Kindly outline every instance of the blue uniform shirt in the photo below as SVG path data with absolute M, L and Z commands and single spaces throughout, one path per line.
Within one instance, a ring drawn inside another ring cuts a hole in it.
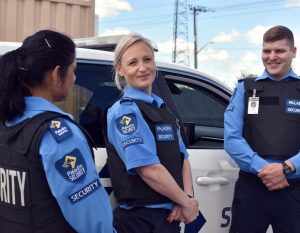
M 109 108 L 107 115 L 108 135 L 108 139 L 111 144 L 113 144 L 118 154 L 124 163 L 129 174 L 132 175 L 137 175 L 135 168 L 143 166 L 147 166 L 160 163 L 157 153 L 155 139 L 148 125 L 144 119 L 138 107 L 134 102 L 128 101 L 118 101 Z M 129 98 L 143 101 L 151 104 L 155 104 L 159 107 L 163 104 L 163 100 L 156 95 L 155 94 L 149 95 L 137 89 L 127 87 L 121 100 L 124 98 Z M 131 115 L 132 122 L 135 124 L 135 128 L 129 133 L 121 133 L 115 120 L 125 115 Z M 177 133 L 178 134 L 180 151 L 184 154 L 185 160 L 189 157 L 179 131 Z M 172 203 L 167 203 L 169 204 L 146 206 L 153 208 L 163 208 L 172 209 L 173 205 Z M 128 139 L 137 139 L 135 140 L 130 140 L 136 142 L 125 146 L 123 142 L 128 141 Z M 128 208 L 131 206 L 123 205 L 124 208 Z
M 111 233 L 116 232 L 112 226 L 112 212 L 107 193 L 100 183 L 99 177 L 95 167 L 87 141 L 84 135 L 78 127 L 64 117 L 55 122 L 66 128 L 68 133 L 61 133 L 65 136 L 56 136 L 48 129 L 42 137 L 39 152 L 49 186 L 53 195 L 56 199 L 64 216 L 67 221 L 77 232 L 84 233 Z M 8 123 L 5 125 L 13 125 L 26 119 L 46 111 L 51 111 L 60 113 L 71 116 L 67 114 L 50 102 L 40 97 L 26 97 L 25 102 L 26 106 L 23 115 Z M 75 163 L 76 168 L 81 171 L 74 176 L 68 172 Z M 65 158 L 74 159 L 75 156 L 76 161 L 73 165 L 71 159 L 69 164 L 63 164 L 68 160 Z
M 244 86 L 244 82 L 239 82 L 235 90 L 231 100 L 225 112 L 224 117 L 224 148 L 231 156 L 239 166 L 241 170 L 252 173 L 257 174 L 259 171 L 261 169 L 269 163 L 276 162 L 282 162 L 281 160 L 271 159 L 264 159 L 251 149 L 247 142 L 243 137 L 244 111 L 244 93 L 245 91 Z M 298 153 L 289 159 L 294 165 L 296 169 L 296 173 L 289 176 L 289 178 L 300 178 L 300 153 Z M 300 79 L 292 70 L 280 81 L 283 82 L 290 79 Z M 269 79 L 277 81 L 269 75 L 266 70 L 260 77 L 255 80 Z

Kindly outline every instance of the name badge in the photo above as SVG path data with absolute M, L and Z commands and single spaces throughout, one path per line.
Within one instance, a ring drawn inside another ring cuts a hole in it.
M 173 129 L 171 124 L 157 124 L 155 125 L 156 137 L 157 141 L 174 141 L 175 139 Z
M 248 114 L 258 114 L 259 108 L 259 97 L 249 97 L 248 104 Z

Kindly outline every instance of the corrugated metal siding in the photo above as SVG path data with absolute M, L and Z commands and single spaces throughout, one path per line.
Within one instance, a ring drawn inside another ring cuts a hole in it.
M 29 35 L 41 29 L 53 29 L 64 33 L 74 38 L 95 36 L 95 0 L 0 0 L 0 41 L 21 41 Z

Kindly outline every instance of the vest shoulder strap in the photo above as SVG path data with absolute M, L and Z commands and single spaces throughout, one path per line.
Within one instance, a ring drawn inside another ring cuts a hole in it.
M 38 135 L 38 142 L 44 133 L 47 128 L 47 125 L 43 123 L 60 116 L 64 117 L 68 117 L 67 116 L 59 113 L 53 112 L 44 112 L 11 127 L 7 127 L 7 135 L 6 140 L 7 138 L 6 144 L 12 149 L 21 154 L 26 154 L 29 148 L 32 143 L 34 138 Z M 20 146 L 13 146 L 14 144 Z
M 155 122 L 162 122 L 163 120 L 162 116 L 156 111 L 156 107 L 146 103 L 142 101 L 136 100 L 134 100 L 134 101 L 142 112 L 143 113 L 152 121 Z
M 246 78 L 248 79 L 244 79 L 244 85 L 245 91 L 253 91 L 251 90 L 256 89 L 257 92 L 263 91 L 264 89 L 263 80 L 261 81 L 255 81 L 255 78 Z

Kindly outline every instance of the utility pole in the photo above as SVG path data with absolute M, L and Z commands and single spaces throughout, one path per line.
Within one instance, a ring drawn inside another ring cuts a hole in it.
M 195 6 L 189 5 L 189 9 L 191 10 L 193 15 L 194 31 L 194 68 L 197 69 L 198 67 L 198 61 L 197 56 L 198 52 L 197 37 L 197 23 L 196 16 L 201 12 L 205 13 L 210 11 L 211 12 L 215 11 L 211 9 L 206 8 L 208 7 L 199 6 Z

